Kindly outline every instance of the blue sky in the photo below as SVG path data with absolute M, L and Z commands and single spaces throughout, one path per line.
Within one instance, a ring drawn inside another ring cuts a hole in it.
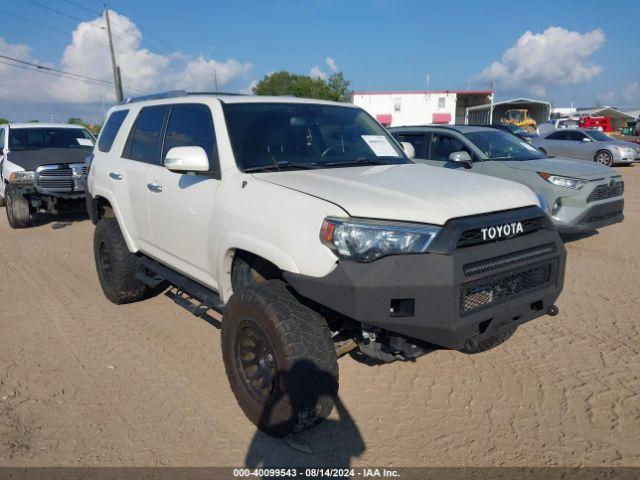
M 523 96 L 548 99 L 557 105 L 568 105 L 572 97 L 581 106 L 590 106 L 598 100 L 603 104 L 640 104 L 640 1 L 605 2 L 601 1 L 562 2 L 464 1 L 435 2 L 402 0 L 342 1 L 337 0 L 205 1 L 111 0 L 108 7 L 124 17 L 116 28 L 116 45 L 123 64 L 139 57 L 125 72 L 125 85 L 152 88 L 185 82 L 190 70 L 197 72 L 201 82 L 193 85 L 212 88 L 211 78 L 203 79 L 209 68 L 217 68 L 222 90 L 242 90 L 271 71 L 284 70 L 307 74 L 315 66 L 330 75 L 329 56 L 357 90 L 409 90 L 426 88 L 426 74 L 431 74 L 431 89 L 487 88 L 493 78 L 499 98 Z M 21 58 L 104 79 L 111 80 L 106 47 L 102 44 L 77 45 L 65 54 L 74 41 L 71 35 L 81 21 L 95 21 L 102 4 L 97 0 L 4 0 L 1 5 L 0 53 L 20 52 Z M 98 119 L 102 113 L 102 100 L 111 101 L 103 86 L 80 94 L 70 81 L 51 86 L 57 79 L 0 65 L 0 116 L 19 119 L 82 115 Z M 5 14 L 11 12 L 65 33 L 53 32 Z M 533 35 L 506 58 L 502 58 L 528 30 Z M 153 69 L 143 75 L 146 58 L 142 49 L 155 56 Z M 38 2 L 77 18 L 71 19 L 41 7 Z M 126 37 L 134 48 L 130 53 L 122 43 Z M 26 75 L 30 81 L 14 82 L 17 75 Z M 46 93 L 30 96 L 29 87 Z M 105 35 L 95 24 L 92 35 Z M 189 68 L 198 58 L 202 63 Z M 500 63 L 488 70 L 493 61 Z

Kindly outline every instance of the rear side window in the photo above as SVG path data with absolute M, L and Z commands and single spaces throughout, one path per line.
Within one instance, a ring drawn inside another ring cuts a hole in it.
M 162 155 L 163 160 L 166 156 L 167 152 L 174 147 L 187 146 L 199 146 L 203 148 L 207 154 L 209 161 L 211 171 L 220 171 L 217 167 L 218 163 L 217 147 L 214 126 L 210 110 L 207 106 L 198 104 L 180 104 L 172 106 L 167 126 Z
M 142 108 L 139 114 L 134 127 L 131 133 L 125 149 L 124 156 L 130 159 L 146 163 L 155 164 L 160 165 L 160 147 L 162 136 L 162 131 L 166 115 L 168 111 L 169 107 L 165 105 L 161 106 L 146 107 Z
M 0 154 L 1 156 L 1 151 L 4 147 L 4 128 L 0 128 Z
M 565 131 L 558 131 L 560 132 L 555 132 L 546 137 L 547 139 L 554 140 L 566 140 L 567 138 L 567 132 Z
M 128 110 L 119 110 L 112 113 L 103 127 L 99 137 L 98 147 L 101 152 L 109 152 L 117 134 L 122 124 L 128 113 Z
M 465 151 L 472 155 L 468 148 L 460 141 L 453 137 L 448 135 L 434 134 L 429 159 L 446 162 L 449 161 L 449 155 L 454 152 Z

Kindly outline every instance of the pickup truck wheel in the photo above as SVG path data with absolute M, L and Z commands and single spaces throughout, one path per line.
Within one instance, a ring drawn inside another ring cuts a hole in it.
M 146 298 L 148 287 L 135 277 L 139 264 L 139 257 L 129 251 L 116 219 L 112 218 L 102 218 L 97 224 L 94 235 L 94 254 L 99 281 L 106 297 L 115 304 L 122 304 L 135 302 Z
M 227 375 L 232 389 L 240 406 L 246 415 L 256 426 L 269 435 L 280 437 L 310 428 L 322 422 L 332 410 L 338 389 L 338 365 L 334 347 L 326 321 L 321 315 L 299 302 L 283 281 L 271 280 L 256 286 L 240 290 L 232 296 L 224 312 L 222 323 L 222 350 Z
M 483 352 L 491 349 L 500 345 L 508 340 L 516 331 L 516 327 L 513 327 L 504 331 L 501 333 L 491 337 L 485 339 L 472 345 L 467 345 L 462 351 L 468 354 L 474 354 Z
M 6 205 L 5 204 L 7 218 L 10 226 L 15 229 L 26 228 L 30 226 L 31 222 L 31 214 L 28 200 L 22 195 L 7 187 L 5 191 L 6 197 L 5 199 Z

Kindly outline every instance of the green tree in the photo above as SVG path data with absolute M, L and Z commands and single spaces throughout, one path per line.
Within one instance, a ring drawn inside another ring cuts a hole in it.
M 0 124 L 3 124 L 10 123 L 8 119 L 2 118 L 0 118 Z
M 30 119 L 29 123 L 39 123 L 39 120 L 35 119 L 31 120 Z
M 289 95 L 300 97 L 321 99 L 339 101 L 350 101 L 349 81 L 345 80 L 343 74 L 339 72 L 333 74 L 327 82 L 321 78 L 315 78 L 305 75 L 293 74 L 285 71 L 281 71 L 266 76 L 253 88 L 253 92 L 258 95 Z
M 67 123 L 71 124 L 80 125 L 86 126 L 85 122 L 80 118 L 78 117 L 70 117 L 67 122 Z

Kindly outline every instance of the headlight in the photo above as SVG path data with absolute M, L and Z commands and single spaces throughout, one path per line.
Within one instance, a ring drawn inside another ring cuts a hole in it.
M 16 172 L 12 172 L 9 177 L 9 183 L 16 184 L 20 184 L 24 185 L 33 184 L 35 172 L 33 171 L 18 171 Z
M 629 152 L 629 151 L 633 152 L 633 148 L 624 146 L 613 146 L 613 149 L 620 152 Z
M 588 182 L 584 180 L 568 177 L 558 176 L 543 172 L 537 172 L 541 177 L 547 181 L 555 185 L 578 190 L 582 188 Z
M 440 227 L 417 224 L 359 219 L 326 218 L 323 222 L 320 232 L 320 239 L 327 246 L 339 257 L 360 262 L 370 262 L 385 255 L 424 253 L 440 230 Z
M 538 193 L 536 193 L 536 195 L 538 199 L 540 204 L 540 208 L 547 214 L 551 213 L 550 212 L 550 208 L 549 205 L 544 196 Z

